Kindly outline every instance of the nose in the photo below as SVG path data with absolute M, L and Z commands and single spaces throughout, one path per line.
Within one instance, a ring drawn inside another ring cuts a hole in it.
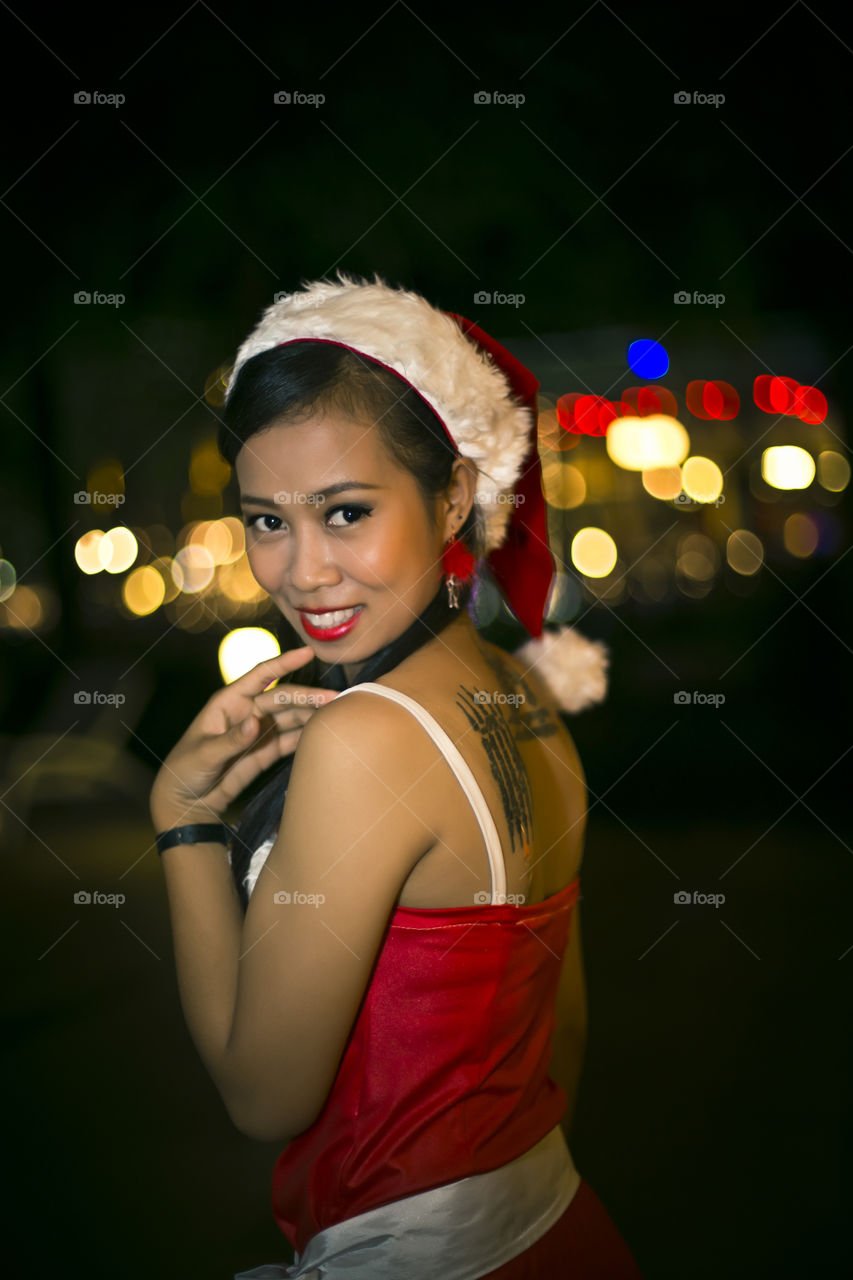
M 290 554 L 287 576 L 294 595 L 300 597 L 320 587 L 336 585 L 342 578 L 332 559 L 332 549 L 320 530 L 309 527 L 293 533 L 289 540 Z

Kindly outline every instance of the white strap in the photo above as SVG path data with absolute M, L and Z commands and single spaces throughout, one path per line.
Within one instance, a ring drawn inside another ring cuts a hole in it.
M 373 682 L 365 682 L 350 687 L 338 693 L 338 697 L 354 691 L 372 691 L 392 700 L 409 709 L 421 723 L 449 762 L 473 808 L 485 841 L 490 866 L 491 886 L 491 903 L 502 902 L 506 899 L 506 877 L 500 841 L 495 824 L 482 792 L 470 768 L 446 732 L 423 706 L 410 696 Z

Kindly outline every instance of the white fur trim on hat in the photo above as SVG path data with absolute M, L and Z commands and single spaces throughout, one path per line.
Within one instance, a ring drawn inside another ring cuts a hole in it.
M 562 626 L 556 631 L 543 630 L 540 636 L 527 641 L 514 651 L 514 655 L 539 674 L 562 709 L 573 714 L 605 700 L 607 689 L 607 672 L 610 654 L 605 642 L 585 637 L 573 627 Z
M 499 496 L 512 493 L 530 444 L 531 412 L 514 397 L 506 377 L 486 352 L 465 336 L 457 323 L 417 293 L 390 287 L 376 273 L 372 284 L 337 270 L 339 285 L 326 280 L 303 282 L 302 291 L 283 296 L 265 310 L 260 321 L 240 347 L 228 385 L 229 395 L 242 365 L 252 357 L 292 338 L 334 339 L 383 362 L 407 379 L 420 393 L 447 426 L 462 456 L 471 458 L 479 467 L 475 499 L 480 506 L 487 553 L 502 544 L 510 514 L 510 504 Z

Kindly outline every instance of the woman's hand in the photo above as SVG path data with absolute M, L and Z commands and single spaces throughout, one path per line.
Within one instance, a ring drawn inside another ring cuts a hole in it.
M 257 776 L 274 763 L 295 750 L 304 725 L 318 708 L 337 696 L 336 691 L 290 684 L 267 689 L 271 682 L 304 665 L 312 650 L 308 645 L 268 659 L 217 692 L 209 700 L 164 761 L 156 777 L 149 800 L 152 821 L 157 833 L 185 823 L 221 821 L 228 807 Z

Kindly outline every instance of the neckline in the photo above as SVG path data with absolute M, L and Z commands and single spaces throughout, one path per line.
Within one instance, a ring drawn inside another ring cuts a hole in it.
M 569 895 L 580 882 L 580 872 L 571 881 L 555 893 L 536 903 L 488 903 L 477 906 L 418 907 L 396 906 L 393 915 L 403 912 L 425 916 L 443 914 L 479 914 L 486 911 L 513 911 L 517 916 L 554 906 L 563 898 Z

